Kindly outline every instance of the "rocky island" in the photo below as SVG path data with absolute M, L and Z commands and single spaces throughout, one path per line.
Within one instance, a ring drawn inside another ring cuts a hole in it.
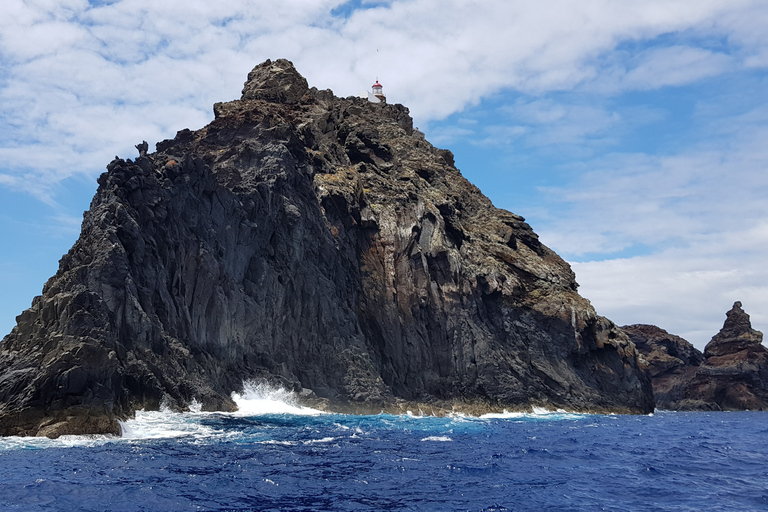
M 656 326 L 639 324 L 621 327 L 627 333 L 648 362 L 657 408 L 672 410 L 768 410 L 768 349 L 762 345 L 763 333 L 752 329 L 749 315 L 742 309 L 742 303 L 737 301 L 727 313 L 723 328 L 709 342 L 702 353 L 685 340 L 670 334 Z
M 434 148 L 413 126 L 407 107 L 334 96 L 331 91 L 311 88 L 288 60 L 262 62 L 249 75 L 240 100 L 214 104 L 215 120 L 198 131 L 181 130 L 174 139 L 159 142 L 153 154 L 141 143 L 136 160 L 114 159 L 98 180 L 98 189 L 84 218 L 80 238 L 60 262 L 59 269 L 0 344 L 0 435 L 120 434 L 119 422 L 140 408 L 184 410 L 194 399 L 206 410 L 233 410 L 231 394 L 249 380 L 262 380 L 294 390 L 306 403 L 337 412 L 398 412 L 418 406 L 427 413 L 527 410 L 534 406 L 596 412 L 648 413 L 654 406 L 650 380 L 636 348 L 623 331 L 599 315 L 579 293 L 570 265 L 541 243 L 522 217 L 496 207 L 455 168 L 452 152 Z

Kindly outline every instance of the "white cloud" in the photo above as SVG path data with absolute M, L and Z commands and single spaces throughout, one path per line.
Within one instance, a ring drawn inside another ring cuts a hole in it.
M 768 333 L 768 274 L 764 262 L 764 255 L 768 245 L 764 240 L 747 248 L 724 247 L 720 254 L 699 256 L 691 249 L 673 249 L 656 254 L 631 258 L 577 263 L 571 263 L 580 284 L 579 292 L 590 300 L 598 311 L 620 325 L 646 323 L 657 325 L 688 340 L 700 349 L 719 331 L 725 318 L 724 314 L 736 300 L 742 301 L 745 309 L 750 315 L 754 328 Z M 747 258 L 741 251 L 746 250 Z
M 764 105 L 733 118 L 718 118 L 727 137 L 707 139 L 706 147 L 689 147 L 681 154 L 665 156 L 615 154 L 593 162 L 594 170 L 580 176 L 577 182 L 566 188 L 548 190 L 555 196 L 538 230 L 544 242 L 568 259 L 582 259 L 598 253 L 597 261 L 572 262 L 583 295 L 589 298 L 600 313 L 619 323 L 653 323 L 684 337 L 701 348 L 722 327 L 723 315 L 735 300 L 742 300 L 757 329 L 768 329 L 768 270 L 765 265 L 768 242 L 768 150 L 764 143 L 768 134 L 765 122 L 768 106 Z M 611 253 L 627 250 L 633 252 L 638 246 L 641 255 L 616 259 Z
M 623 122 L 619 114 L 605 109 L 599 105 L 573 103 L 567 104 L 554 101 L 550 99 L 536 99 L 532 101 L 519 100 L 503 109 L 515 123 L 521 123 L 535 126 L 536 130 L 522 130 L 516 125 L 515 135 L 530 134 L 526 139 L 525 143 L 530 146 L 546 146 L 558 144 L 583 144 L 587 138 L 596 136 L 605 138 L 611 129 Z M 502 138 L 499 142 L 505 142 Z
M 475 134 L 474 130 L 466 127 L 458 126 L 450 126 L 431 130 L 430 135 L 430 142 L 438 147 L 447 146 L 461 139 L 473 137 Z
M 578 257 L 586 254 L 617 252 L 637 244 L 656 246 L 669 245 L 693 245 L 697 240 L 750 230 L 768 217 L 768 204 L 764 199 L 768 194 L 768 150 L 764 143 L 768 134 L 768 128 L 762 121 L 768 113 L 768 103 L 734 118 L 720 118 L 712 137 L 704 137 L 704 142 L 673 155 L 615 154 L 605 156 L 585 163 L 591 170 L 582 173 L 567 187 L 553 187 L 543 191 L 551 204 L 558 205 L 542 234 L 554 248 L 571 257 Z M 727 137 L 716 134 L 727 130 Z
M 424 124 L 477 103 L 480 98 L 507 87 L 535 94 L 571 88 L 581 83 L 597 83 L 605 73 L 616 73 L 616 69 L 601 69 L 597 62 L 623 40 L 649 39 L 668 32 L 709 29 L 729 37 L 738 31 L 741 43 L 754 49 L 752 60 L 766 47 L 766 39 L 749 20 L 765 16 L 766 6 L 751 2 L 699 1 L 694 8 L 689 2 L 649 1 L 629 4 L 598 0 L 579 2 L 482 2 L 419 0 L 372 3 L 370 8 L 355 11 L 347 18 L 334 18 L 330 12 L 344 3 L 338 0 L 298 0 L 260 5 L 244 0 L 216 4 L 200 0 L 184 1 L 123 0 L 95 6 L 84 0 L 46 1 L 6 0 L 0 7 L 0 54 L 6 70 L 0 90 L 0 117 L 10 128 L 0 140 L 0 145 L 54 152 L 70 147 L 78 149 L 57 156 L 71 163 L 82 157 L 87 165 L 56 169 L 39 161 L 30 167 L 11 159 L 3 172 L 28 174 L 38 168 L 40 180 L 56 179 L 78 172 L 95 173 L 92 162 L 128 148 L 140 140 L 185 127 L 197 127 L 205 121 L 198 113 L 209 113 L 212 102 L 236 98 L 248 69 L 267 57 L 291 57 L 313 85 L 332 88 L 340 95 L 360 94 L 374 77 L 380 77 L 391 97 L 410 106 L 418 123 Z M 612 78 L 623 87 L 649 88 L 682 83 L 721 72 L 734 64 L 728 58 L 700 48 L 675 46 L 651 50 L 638 56 L 622 76 Z M 577 140 L 582 134 L 573 126 L 556 136 Z M 168 119 L 169 105 L 182 115 Z M 112 108 L 115 116 L 93 118 Z M 131 141 L 119 138 L 133 133 Z M 611 123 L 611 117 L 596 122 Z
M 728 55 L 699 48 L 676 45 L 674 46 L 649 49 L 621 63 L 621 69 L 610 70 L 608 79 L 602 76 L 599 83 L 594 85 L 596 89 L 607 92 L 633 90 L 645 90 L 656 89 L 667 86 L 678 86 L 692 83 L 705 78 L 722 74 L 737 66 L 735 59 Z

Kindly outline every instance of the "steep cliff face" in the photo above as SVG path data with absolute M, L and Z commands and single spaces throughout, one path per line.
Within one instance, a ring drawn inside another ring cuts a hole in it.
M 762 344 L 762 333 L 752 329 L 749 315 L 743 311 L 741 302 L 736 302 L 726 314 L 726 320 L 722 329 L 707 345 L 703 354 L 685 340 L 654 326 L 636 325 L 622 327 L 648 362 L 657 408 L 674 410 L 768 410 L 768 350 Z
M 685 339 L 674 335 L 656 326 L 644 324 L 637 324 L 622 327 L 647 362 L 651 379 L 656 407 L 660 409 L 675 410 L 687 407 L 683 401 L 686 387 L 696 373 L 699 367 L 704 361 L 704 355 Z
M 649 412 L 653 407 L 650 382 L 628 337 L 578 295 L 572 269 L 541 242 L 521 217 L 497 208 L 456 170 L 451 152 L 434 148 L 414 129 L 406 107 L 336 96 L 310 87 L 287 60 L 262 63 L 251 72 L 240 100 L 214 105 L 215 121 L 198 131 L 181 130 L 174 139 L 157 143 L 157 152 L 110 163 L 84 220 L 80 239 L 61 261 L 59 270 L 0 345 L 0 433 L 55 436 L 63 433 L 118 432 L 117 420 L 139 408 L 184 407 L 195 398 L 208 410 L 233 409 L 230 393 L 248 379 L 263 379 L 294 389 L 307 400 L 340 411 L 394 410 L 417 403 L 436 411 L 448 409 L 475 411 L 543 405 L 586 411 Z

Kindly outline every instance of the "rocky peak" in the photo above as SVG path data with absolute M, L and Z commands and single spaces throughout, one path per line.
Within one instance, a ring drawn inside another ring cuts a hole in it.
M 308 82 L 295 68 L 291 61 L 284 59 L 279 59 L 273 62 L 269 59 L 258 65 L 249 73 L 242 92 L 241 100 L 261 100 L 278 103 L 296 104 L 309 90 Z
M 731 310 L 726 313 L 726 318 L 723 328 L 712 339 L 707 345 L 704 352 L 705 357 L 719 356 L 735 353 L 762 343 L 763 334 L 759 331 L 752 329 L 749 315 L 743 311 L 741 301 L 736 301 Z
M 249 75 L 241 99 L 214 105 L 215 120 L 198 130 L 183 130 L 149 154 L 142 142 L 136 161 L 115 159 L 99 179 L 99 187 L 83 222 L 82 234 L 32 307 L 18 317 L 18 325 L 0 344 L 0 436 L 119 432 L 118 422 L 139 409 L 157 409 L 162 404 L 182 411 L 194 399 L 206 410 L 230 410 L 236 406 L 229 396 L 251 378 L 296 390 L 310 405 L 343 412 L 461 411 L 474 414 L 543 406 L 593 412 L 652 412 L 651 382 L 630 339 L 577 293 L 574 274 L 567 263 L 544 245 L 522 217 L 498 208 L 460 174 L 449 151 L 436 148 L 414 129 L 406 106 L 335 97 L 330 90 L 311 89 L 288 60 L 260 63 Z

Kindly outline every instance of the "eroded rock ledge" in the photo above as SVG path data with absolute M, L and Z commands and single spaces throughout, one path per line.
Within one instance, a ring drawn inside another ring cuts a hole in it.
M 117 432 L 117 420 L 140 408 L 156 409 L 161 403 L 182 410 L 195 398 L 208 410 L 232 410 L 231 392 L 248 379 L 262 379 L 297 391 L 306 401 L 333 410 L 360 412 L 416 406 L 426 410 L 524 410 L 536 405 L 579 411 L 645 413 L 654 409 L 649 380 L 628 337 L 580 296 L 570 266 L 541 243 L 522 217 L 497 208 L 456 170 L 451 151 L 436 149 L 414 131 L 407 107 L 374 103 L 311 88 L 288 60 L 266 61 L 251 72 L 239 100 L 214 105 L 215 120 L 198 131 L 183 130 L 149 154 L 144 144 L 136 161 L 115 159 L 98 181 L 99 188 L 84 219 L 80 238 L 62 259 L 58 271 L 0 345 L 0 435 Z

